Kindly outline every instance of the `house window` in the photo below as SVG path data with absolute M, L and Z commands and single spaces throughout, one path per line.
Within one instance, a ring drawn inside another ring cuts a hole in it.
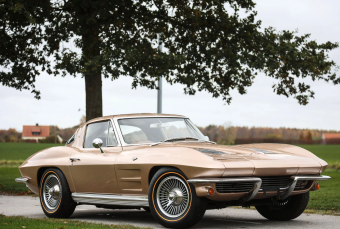
M 32 132 L 32 135 L 40 135 L 40 132 Z

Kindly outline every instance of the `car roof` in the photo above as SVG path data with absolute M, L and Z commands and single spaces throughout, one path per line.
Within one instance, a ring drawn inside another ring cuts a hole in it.
M 130 118 L 147 117 L 179 117 L 186 118 L 185 116 L 173 114 L 167 114 L 149 113 L 134 113 L 130 114 L 124 114 L 112 115 L 100 117 L 92 119 L 85 123 L 110 119 L 113 118 Z
M 185 116 L 173 114 L 167 114 L 151 113 L 137 113 L 133 114 L 125 114 L 113 115 L 113 118 L 122 118 L 139 117 L 170 117 L 168 116 L 173 117 L 185 117 Z

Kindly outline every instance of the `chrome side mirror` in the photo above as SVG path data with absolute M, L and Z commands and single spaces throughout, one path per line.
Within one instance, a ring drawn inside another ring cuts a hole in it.
M 92 143 L 92 144 L 95 148 L 99 148 L 101 151 L 101 153 L 105 153 L 104 152 L 101 148 L 103 144 L 103 141 L 99 138 L 95 138 Z
M 205 140 L 210 141 L 209 137 L 208 136 L 204 136 Z

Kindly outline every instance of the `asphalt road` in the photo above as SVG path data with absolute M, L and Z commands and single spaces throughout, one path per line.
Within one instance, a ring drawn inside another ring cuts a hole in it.
M 266 220 L 254 210 L 229 208 L 219 210 L 208 210 L 203 218 L 194 228 L 279 228 L 300 228 L 317 229 L 340 228 L 340 216 L 335 216 L 311 214 L 304 214 L 294 220 L 286 222 L 275 222 Z M 88 205 L 82 205 L 77 207 L 71 218 L 84 221 L 107 224 L 128 224 L 143 227 L 164 228 L 155 221 L 150 213 L 142 210 L 109 210 L 101 209 Z M 25 196 L 8 196 L 0 195 L 0 214 L 11 216 L 15 215 L 34 218 L 46 218 L 41 208 L 39 200 L 37 197 Z

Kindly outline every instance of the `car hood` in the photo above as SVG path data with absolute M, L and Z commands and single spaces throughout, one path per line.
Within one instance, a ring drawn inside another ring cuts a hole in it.
M 223 177 L 234 176 L 238 176 L 242 175 L 246 176 L 251 174 L 254 176 L 277 176 L 301 174 L 319 174 L 324 170 L 327 165 L 327 163 L 308 151 L 302 148 L 296 146 L 283 144 L 251 144 L 231 146 L 207 144 L 200 144 L 178 143 L 175 145 L 193 149 L 208 156 L 211 159 L 221 162 L 226 167 Z

